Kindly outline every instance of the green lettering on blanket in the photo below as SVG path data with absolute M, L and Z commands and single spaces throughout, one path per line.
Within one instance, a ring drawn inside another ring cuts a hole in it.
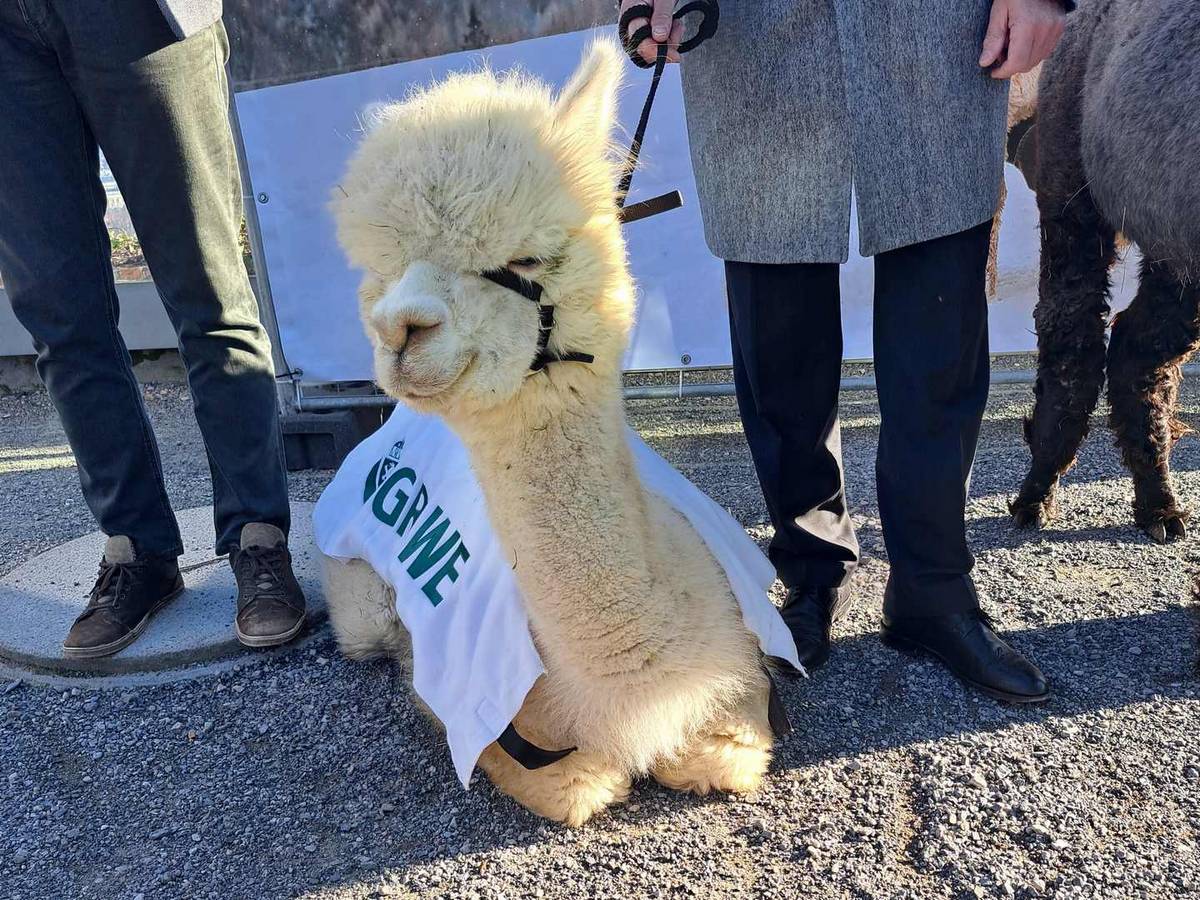
M 428 504 L 428 491 L 422 483 L 416 493 L 397 529 L 397 534 L 403 536 L 425 510 Z
M 407 481 L 411 484 L 416 484 L 416 473 L 410 468 L 404 467 L 398 469 L 390 475 L 376 493 L 372 505 L 373 512 L 378 520 L 390 527 L 394 527 L 409 499 L 409 494 L 397 488 L 392 494 L 393 489 L 402 481 Z M 385 505 L 390 497 L 393 501 L 392 509 L 386 509 Z
M 435 608 L 444 599 L 439 588 L 444 581 L 457 582 L 460 572 L 458 566 L 470 559 L 471 554 L 462 541 L 458 530 L 452 530 L 451 522 L 440 506 L 435 505 L 432 511 L 422 520 L 429 503 L 429 492 L 412 468 L 400 466 L 398 461 L 404 446 L 403 442 L 396 442 L 385 457 L 371 465 L 364 486 L 364 502 L 370 502 L 372 511 L 377 520 L 403 537 L 416 525 L 415 531 L 397 556 L 401 563 L 411 560 L 406 570 Z M 451 536 L 442 540 L 449 530 Z
M 437 606 L 443 599 L 438 589 L 440 583 L 448 577 L 452 583 L 457 581 L 459 573 L 455 566 L 458 561 L 467 561 L 470 557 L 470 553 L 461 541 L 451 554 L 449 559 L 435 575 L 426 582 L 422 589 L 432 605 Z
M 416 532 L 398 556 L 402 563 L 417 554 L 408 568 L 409 575 L 416 579 L 422 577 L 430 568 L 444 557 L 459 540 L 459 534 L 456 530 L 445 542 L 438 543 L 449 528 L 450 522 L 445 516 L 440 506 L 436 506 L 420 525 Z

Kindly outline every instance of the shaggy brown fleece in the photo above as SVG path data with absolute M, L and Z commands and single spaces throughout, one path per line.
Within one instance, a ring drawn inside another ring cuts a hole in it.
M 1037 96 L 1036 147 L 1019 164 L 1037 195 L 1041 224 L 1040 298 L 1034 313 L 1039 352 L 1034 411 L 1024 425 L 1033 463 L 1010 510 L 1018 526 L 1043 525 L 1055 515 L 1058 478 L 1073 464 L 1107 371 L 1111 425 L 1135 486 L 1134 521 L 1159 543 L 1185 534 L 1187 515 L 1172 490 L 1168 462 L 1173 443 L 1190 430 L 1174 417 L 1182 364 L 1200 342 L 1200 149 L 1200 86 L 1193 67 L 1200 54 L 1200 4 L 1155 0 L 1094 0 L 1081 6 L 1056 53 L 1045 63 Z M 1108 347 L 1104 344 L 1109 315 L 1109 270 L 1115 259 L 1118 231 L 1140 247 L 1143 259 L 1138 292 L 1127 310 L 1115 317 Z

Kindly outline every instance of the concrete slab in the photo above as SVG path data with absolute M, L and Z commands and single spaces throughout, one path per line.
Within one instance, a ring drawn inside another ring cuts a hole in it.
M 98 532 L 67 542 L 23 564 L 0 581 L 0 661 L 44 672 L 116 674 L 143 673 L 173 669 L 256 653 L 238 644 L 233 627 L 237 588 L 227 560 L 213 557 L 212 507 L 197 507 L 177 513 L 186 553 L 179 559 L 186 586 L 184 593 L 154 617 L 146 631 L 134 644 L 114 656 L 96 660 L 69 660 L 62 657 L 61 642 L 85 603 L 94 580 L 106 537 Z M 295 573 L 308 599 L 308 631 L 325 621 L 326 611 L 320 584 L 320 570 L 311 530 L 311 503 L 293 502 L 291 544 Z

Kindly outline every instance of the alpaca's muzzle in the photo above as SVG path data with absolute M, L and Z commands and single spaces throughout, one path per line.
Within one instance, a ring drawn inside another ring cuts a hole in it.
M 417 263 L 409 267 L 402 278 L 392 285 L 371 311 L 369 321 L 380 345 L 400 355 L 419 343 L 429 341 L 449 319 L 449 309 L 437 293 L 439 273 L 431 266 Z

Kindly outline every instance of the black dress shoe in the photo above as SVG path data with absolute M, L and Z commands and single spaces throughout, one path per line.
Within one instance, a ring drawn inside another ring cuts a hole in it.
M 792 635 L 801 664 L 809 671 L 818 668 L 826 662 L 830 654 L 832 624 L 843 617 L 851 604 L 852 594 L 848 588 L 794 587 L 789 590 L 780 612 Z M 786 673 L 795 674 L 790 665 L 783 668 Z
M 115 654 L 135 641 L 143 632 L 154 614 L 183 591 L 183 582 L 176 558 L 138 557 L 131 539 L 124 536 L 110 536 L 107 541 L 96 581 L 84 610 L 73 624 L 63 644 L 64 657 L 76 659 L 93 659 Z
M 235 632 L 239 642 L 248 647 L 259 648 L 272 647 L 288 642 L 301 632 L 306 619 L 306 602 L 301 588 L 294 575 L 285 536 L 278 527 L 264 523 L 249 523 L 241 529 L 240 547 L 232 549 L 229 559 L 238 585 L 237 613 L 235 620 Z
M 1049 698 L 1049 691 L 1045 677 L 1035 665 L 1003 641 L 996 633 L 992 622 L 981 609 L 930 617 L 883 618 L 882 639 L 887 646 L 906 651 L 924 651 L 936 657 L 959 679 L 991 696 L 1013 703 L 1040 703 Z

